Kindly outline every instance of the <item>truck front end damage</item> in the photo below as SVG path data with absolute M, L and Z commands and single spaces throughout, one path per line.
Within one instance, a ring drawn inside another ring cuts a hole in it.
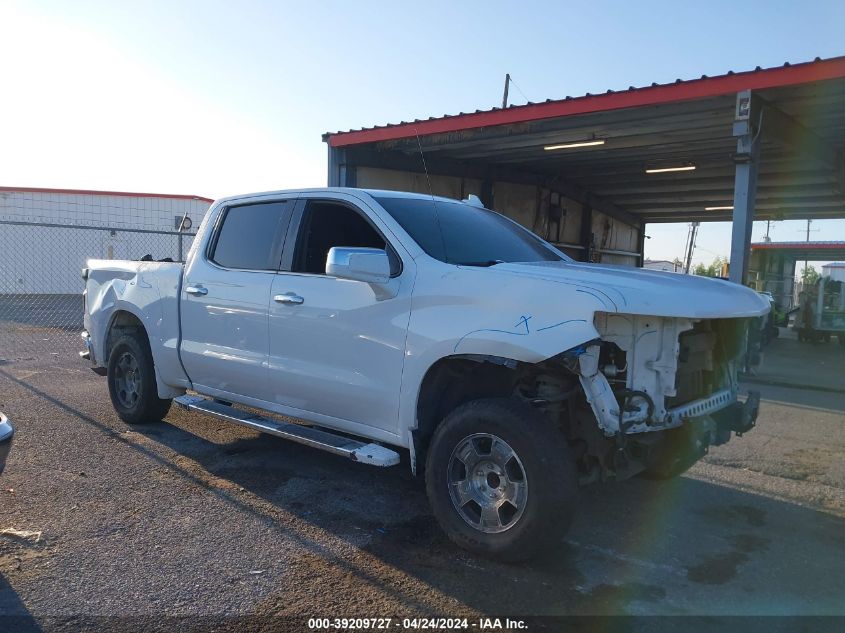
M 726 443 L 733 433 L 742 434 L 754 427 L 760 397 L 752 392 L 744 402 L 738 399 L 737 370 L 745 353 L 748 319 L 696 319 L 612 313 L 596 313 L 594 322 L 600 338 L 565 354 L 564 361 L 579 378 L 585 402 L 570 409 L 570 437 L 582 445 L 583 480 L 623 479 L 643 471 L 659 476 L 671 476 L 685 469 L 706 453 L 710 446 Z

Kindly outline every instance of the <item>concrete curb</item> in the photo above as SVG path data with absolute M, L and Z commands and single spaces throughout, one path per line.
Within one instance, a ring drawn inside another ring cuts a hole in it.
M 742 374 L 739 377 L 739 383 L 749 383 L 788 388 L 809 390 L 832 393 L 845 394 L 845 387 L 841 388 L 831 387 L 820 385 L 797 384 L 786 381 Z

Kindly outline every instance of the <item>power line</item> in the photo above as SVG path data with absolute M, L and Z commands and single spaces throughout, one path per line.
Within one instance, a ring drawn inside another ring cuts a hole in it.
M 530 102 L 530 101 L 523 91 L 521 89 L 519 85 L 514 81 L 513 77 L 511 77 L 510 81 L 517 89 L 521 96 L 525 99 L 526 103 Z

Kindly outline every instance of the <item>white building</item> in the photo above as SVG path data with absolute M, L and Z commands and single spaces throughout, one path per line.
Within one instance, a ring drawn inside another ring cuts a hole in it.
M 148 254 L 155 259 L 185 257 L 192 238 L 177 235 L 177 228 L 185 213 L 190 219 L 190 234 L 196 231 L 212 200 L 200 196 L 56 189 L 0 187 L 0 295 L 39 294 L 75 294 L 81 292 L 80 270 L 88 258 L 138 259 Z
M 650 260 L 646 259 L 643 264 L 643 268 L 653 270 L 671 272 L 683 272 L 680 263 L 666 260 Z
M 832 262 L 822 266 L 822 276 L 830 278 L 835 281 L 845 282 L 845 262 Z

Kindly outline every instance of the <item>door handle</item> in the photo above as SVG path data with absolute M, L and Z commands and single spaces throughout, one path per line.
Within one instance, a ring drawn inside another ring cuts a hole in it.
M 300 296 L 293 293 L 287 293 L 285 294 L 275 295 L 273 298 L 275 302 L 279 303 L 288 304 L 300 305 L 304 302 L 304 298 Z
M 190 285 L 185 288 L 185 292 L 192 295 L 197 296 L 202 296 L 208 294 L 208 290 L 204 287 L 200 285 Z

